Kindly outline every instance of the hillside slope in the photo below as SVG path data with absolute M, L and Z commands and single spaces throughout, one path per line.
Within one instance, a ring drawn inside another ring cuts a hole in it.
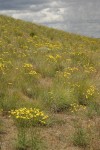
M 91 118 L 99 118 L 100 112 L 100 96 L 99 92 L 100 88 L 100 39 L 91 38 L 83 36 L 72 34 L 38 25 L 31 23 L 13 19 L 13 18 L 0 15 L 0 109 L 2 110 L 2 114 L 8 116 L 9 111 L 25 107 L 28 108 L 32 107 L 33 108 L 35 107 L 45 111 L 52 116 L 52 114 L 55 115 L 55 113 L 62 113 L 73 115 L 82 113 Z M 54 149 L 49 147 L 49 150 Z M 60 147 L 60 150 L 65 149 Z M 74 146 L 73 150 L 76 148 Z

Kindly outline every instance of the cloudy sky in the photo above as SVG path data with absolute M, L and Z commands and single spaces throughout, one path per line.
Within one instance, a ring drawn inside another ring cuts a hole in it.
M 100 37 L 100 0 L 0 0 L 0 14 L 10 15 L 11 16 L 18 19 L 21 19 L 33 22 L 38 23 L 52 27 L 64 30 L 70 32 L 72 32 L 85 35 L 96 37 Z

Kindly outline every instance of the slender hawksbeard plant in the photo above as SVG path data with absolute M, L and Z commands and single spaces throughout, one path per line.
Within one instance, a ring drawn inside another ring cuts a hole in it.
M 10 115 L 14 120 L 17 124 L 17 125 L 22 126 L 24 127 L 33 125 L 33 126 L 41 124 L 39 125 L 45 125 L 47 121 L 48 117 L 48 116 L 43 113 L 45 112 L 38 110 L 40 109 L 34 108 L 29 108 L 29 109 L 25 107 L 24 108 L 16 109 L 17 110 L 12 110 L 10 111 Z
M 74 127 L 75 129 L 72 139 L 74 145 L 77 146 L 85 148 L 90 144 L 90 139 L 89 135 L 87 131 L 82 125 L 82 121 L 81 118 L 78 122 L 77 119 L 74 123 Z
M 34 133 L 33 130 L 34 132 L 34 127 L 40 125 L 45 125 L 47 122 L 48 116 L 43 113 L 45 112 L 38 110 L 40 109 L 34 108 L 27 108 L 23 107 L 25 108 L 15 109 L 17 110 L 12 110 L 10 111 L 10 115 L 14 120 L 17 126 L 18 131 L 17 138 L 16 148 L 20 150 L 21 149 L 28 149 L 26 148 L 31 147 L 31 149 L 38 150 L 40 149 L 41 141 L 39 138 L 39 135 L 37 135 L 38 128 L 37 130 L 36 128 Z

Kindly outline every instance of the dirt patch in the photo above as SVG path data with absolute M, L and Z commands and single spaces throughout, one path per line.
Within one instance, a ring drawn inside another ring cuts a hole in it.
M 14 147 L 16 137 L 16 133 L 17 131 L 15 126 L 13 120 L 7 117 L 2 117 L 4 127 L 3 131 L 4 129 L 4 134 L 1 135 L 1 150 L 13 150 L 13 145 Z
M 52 79 L 50 78 L 42 78 L 40 81 L 40 85 L 47 88 L 47 87 L 51 87 L 52 83 Z
M 93 150 L 100 150 L 95 148 L 97 147 L 98 149 L 100 143 L 99 143 L 100 141 L 96 139 L 98 138 L 93 139 L 91 144 L 92 148 L 91 147 L 87 147 L 85 148 L 74 146 L 72 140 L 72 136 L 75 130 L 74 125 L 74 121 L 77 120 L 77 121 L 79 120 L 79 116 L 64 114 L 66 113 L 61 113 L 57 114 L 54 114 L 55 123 L 54 121 L 53 125 L 44 127 L 34 127 L 39 131 L 40 135 L 40 136 L 43 140 L 45 144 L 46 142 L 47 150 L 90 150 L 90 148 Z M 4 128 L 4 134 L 1 134 L 1 150 L 15 150 L 15 142 L 17 134 L 17 130 L 15 125 L 12 119 L 4 116 L 2 117 Z M 87 119 L 86 121 L 84 117 L 83 124 L 87 124 Z M 98 120 L 99 120 L 97 117 L 96 121 L 98 124 Z M 92 125 L 93 120 L 90 120 Z M 99 131 L 94 130 L 97 132 Z M 98 127 L 99 129 L 99 126 Z M 95 134 L 96 136 L 96 133 Z

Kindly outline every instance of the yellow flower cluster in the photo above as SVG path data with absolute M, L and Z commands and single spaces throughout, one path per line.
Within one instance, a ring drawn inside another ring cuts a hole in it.
M 74 67 L 70 68 L 72 67 L 68 67 L 66 70 L 66 71 L 63 72 L 63 76 L 67 78 L 69 78 L 73 72 L 78 71 L 78 68 Z
M 84 65 L 84 71 L 87 73 L 96 72 L 96 69 L 92 66 Z
M 55 57 L 51 55 L 49 55 L 48 58 L 52 60 L 56 61 Z
M 47 121 L 48 116 L 43 113 L 45 112 L 38 110 L 40 109 L 33 108 L 35 109 L 31 108 L 28 108 L 30 109 L 23 107 L 25 108 L 15 109 L 17 110 L 12 110 L 11 109 L 10 114 L 14 119 L 19 120 L 31 120 L 33 122 L 39 124 L 37 123 L 46 124 L 46 119 Z
M 95 93 L 95 87 L 93 85 L 88 88 L 90 89 L 87 89 L 86 94 L 86 99 L 87 99 Z
M 86 108 L 86 106 L 81 105 L 74 103 L 72 104 L 71 105 L 71 112 L 74 113 L 72 112 L 77 112 L 83 110 L 87 109 Z
M 3 71 L 5 67 L 6 66 L 2 63 L 0 63 L 0 71 Z
M 33 71 L 33 65 L 31 64 L 26 63 L 22 66 L 25 68 L 26 72 L 26 74 L 32 75 L 33 76 L 37 75 L 37 73 L 34 69 Z
M 64 72 L 63 75 L 64 77 L 69 78 L 71 75 L 72 74 L 68 72 Z
M 76 67 L 68 67 L 68 69 L 71 73 L 72 72 L 80 70 Z
M 25 68 L 27 68 L 32 69 L 33 67 L 33 65 L 31 64 L 26 63 L 22 66 Z
M 56 56 L 56 59 L 60 59 L 61 57 L 58 53 Z
M 45 37 L 41 36 L 42 37 L 38 36 L 34 35 L 36 36 L 31 37 L 27 39 L 27 43 L 32 44 L 33 44 L 35 48 L 44 48 L 44 47 L 51 50 L 60 50 L 62 48 L 62 44 L 60 42 L 56 41 L 52 40 L 54 41 L 52 41 Z
M 75 82 L 77 83 L 72 84 L 72 87 L 76 88 L 77 86 L 79 88 L 80 87 L 79 83 Z
M 62 57 L 58 54 L 56 54 L 55 58 L 53 55 L 49 55 L 47 56 L 49 59 L 54 61 L 55 62 L 56 62 Z
M 29 75 L 34 75 L 32 76 L 37 75 L 37 72 L 33 70 L 32 69 L 29 73 Z
M 6 74 L 10 67 L 11 68 L 13 66 L 11 61 L 9 60 L 4 59 L 6 58 L 0 58 L 0 72 L 3 72 L 1 73 Z M 7 52 L 3 53 L 6 54 L 7 54 Z M 2 54 L 2 56 L 3 56 L 3 55 Z

